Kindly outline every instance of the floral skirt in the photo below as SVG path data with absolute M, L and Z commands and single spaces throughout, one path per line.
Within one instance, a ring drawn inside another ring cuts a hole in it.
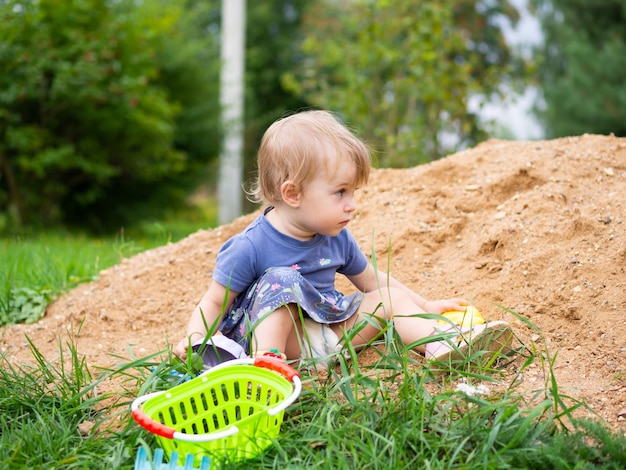
M 335 290 L 324 292 L 319 291 L 295 269 L 282 268 L 270 268 L 254 283 L 246 291 L 238 295 L 229 311 L 225 315 L 219 330 L 228 337 L 239 343 L 249 352 L 249 338 L 254 325 L 279 307 L 289 304 L 297 304 L 302 311 L 303 318 L 310 318 L 319 323 L 330 324 L 343 322 L 354 315 L 357 311 L 363 298 L 363 294 L 358 292 L 350 295 L 345 295 Z

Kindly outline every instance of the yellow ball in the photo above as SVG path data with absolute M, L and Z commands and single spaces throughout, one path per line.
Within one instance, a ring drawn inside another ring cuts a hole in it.
M 472 326 L 485 323 L 485 321 L 477 308 L 473 306 L 469 305 L 462 311 L 451 311 L 445 312 L 441 315 L 454 323 L 464 328 L 469 328 Z

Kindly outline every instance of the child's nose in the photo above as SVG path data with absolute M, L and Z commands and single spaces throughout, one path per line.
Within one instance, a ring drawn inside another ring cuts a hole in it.
M 346 202 L 345 209 L 346 212 L 351 212 L 355 210 L 356 208 L 356 204 L 354 200 L 355 199 L 349 198 L 350 199 Z

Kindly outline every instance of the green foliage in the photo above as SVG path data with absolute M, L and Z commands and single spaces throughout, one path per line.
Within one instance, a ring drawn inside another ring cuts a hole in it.
M 302 49 L 302 65 L 282 78 L 285 85 L 317 106 L 339 112 L 350 124 L 363 131 L 363 135 L 378 153 L 380 166 L 410 166 L 440 157 L 465 145 L 472 144 L 484 136 L 475 117 L 467 112 L 467 100 L 471 94 L 490 94 L 498 91 L 498 81 L 511 75 L 508 50 L 494 19 L 501 17 L 515 18 L 516 11 L 506 2 L 484 5 L 483 11 L 476 6 L 480 2 L 431 1 L 403 0 L 398 2 L 378 1 L 318 2 L 309 9 Z M 444 134 L 454 137 L 447 142 Z
M 557 470 L 566 469 L 612 469 L 616 470 L 626 468 L 626 439 L 617 432 L 608 428 L 598 421 L 584 419 L 576 422 L 577 427 L 573 431 L 563 430 L 563 432 L 545 435 L 540 437 L 534 452 L 529 452 L 522 456 L 517 462 L 519 468 L 548 468 Z
M 598 421 L 572 419 L 572 412 L 579 404 L 562 394 L 555 383 L 551 367 L 544 368 L 547 389 L 530 390 L 518 387 L 528 366 L 541 358 L 535 351 L 517 358 L 513 373 L 497 369 L 480 367 L 436 373 L 411 350 L 397 344 L 392 325 L 386 325 L 383 339 L 373 345 L 378 358 L 363 367 L 359 362 L 359 353 L 350 346 L 337 359 L 339 363 L 326 374 L 303 373 L 304 386 L 300 398 L 287 409 L 279 438 L 260 457 L 244 462 L 212 462 L 212 468 L 318 468 L 325 469 L 454 468 L 477 469 L 493 468 L 618 469 L 626 464 L 626 438 Z M 153 435 L 133 422 L 129 409 L 130 400 L 156 390 L 170 389 L 181 381 L 173 375 L 171 349 L 145 357 L 116 358 L 116 366 L 102 370 L 96 377 L 71 341 L 65 345 L 59 344 L 59 357 L 52 362 L 43 356 L 31 341 L 31 364 L 18 364 L 0 354 L 0 468 L 131 468 L 139 446 L 143 446 L 150 453 L 159 446 Z M 569 418 L 569 426 L 561 426 L 559 416 Z M 111 384 L 115 384 L 115 392 L 101 393 L 101 389 L 111 390 Z M 69 336 L 81 336 L 79 330 Z
M 171 359 L 171 364 L 174 368 L 175 371 L 181 374 L 190 376 L 195 376 L 199 374 L 202 370 L 204 365 L 203 358 L 200 354 L 196 352 L 192 352 L 188 357 L 186 361 L 182 361 L 182 360 L 175 356 Z
M 220 68 L 217 28 L 215 23 L 216 13 L 219 8 L 218 2 L 200 0 L 181 2 L 161 0 L 151 5 L 152 10 L 148 20 L 151 24 L 155 18 L 161 18 L 164 11 L 172 11 L 172 16 L 177 21 L 171 26 L 168 35 L 158 35 L 160 43 L 156 51 L 156 60 L 159 67 L 158 83 L 167 90 L 169 96 L 181 108 L 177 118 L 174 137 L 177 148 L 185 151 L 196 170 L 205 170 L 200 173 L 205 176 L 207 162 L 216 158 L 221 136 L 218 80 Z
M 185 208 L 158 221 L 147 219 L 109 237 L 94 238 L 81 233 L 62 231 L 48 231 L 3 238 L 0 242 L 0 325 L 37 321 L 44 315 L 47 305 L 59 295 L 82 283 L 94 280 L 100 271 L 144 250 L 177 241 L 198 230 L 216 225 L 216 205 L 211 199 L 199 198 Z
M 130 241 L 121 234 L 114 239 L 93 239 L 80 235 L 73 235 L 62 233 L 50 233 L 34 236 L 3 240 L 0 246 L 0 257 L 3 261 L 0 265 L 0 326 L 8 324 L 37 321 L 42 317 L 48 304 L 60 294 L 84 282 L 93 280 L 100 270 L 120 262 L 124 258 L 150 247 L 158 246 L 168 241 L 163 235 L 154 235 L 149 239 Z
M 0 213 L 5 214 L 5 225 L 68 222 L 99 229 L 109 224 L 117 226 L 130 219 L 139 207 L 149 206 L 155 213 L 186 196 L 179 188 L 193 176 L 198 178 L 198 160 L 206 161 L 211 156 L 196 137 L 213 124 L 207 118 L 206 101 L 211 92 L 211 68 L 202 69 L 200 61 L 211 54 L 209 36 L 203 39 L 185 11 L 183 1 L 165 2 L 151 0 L 137 4 L 129 0 L 114 2 L 106 0 L 71 0 L 15 1 L 0 2 L 0 149 Z M 196 119 L 198 125 L 177 133 L 178 118 L 187 123 Z M 156 185 L 161 186 L 159 193 L 152 191 Z
M 398 345 L 391 324 L 384 327 L 384 338 L 372 345 L 379 358 L 370 365 L 360 366 L 358 352 L 349 344 L 337 358 L 337 366 L 321 376 L 312 369 L 302 375 L 305 385 L 298 401 L 287 410 L 280 437 L 266 453 L 250 461 L 238 462 L 212 462 L 220 468 L 329 468 L 336 469 L 369 468 L 377 469 L 398 468 L 619 468 L 623 461 L 625 438 L 605 428 L 601 422 L 574 420 L 571 413 L 581 404 L 564 395 L 554 383 L 554 372 L 537 353 L 531 352 L 517 356 L 514 375 L 496 368 L 473 365 L 459 370 L 435 371 L 410 349 Z M 171 377 L 172 358 L 168 355 L 162 363 L 152 366 L 140 393 L 169 388 L 174 384 Z M 527 368 L 538 359 L 545 367 L 547 389 L 517 390 Z M 567 442 L 571 436 L 575 443 L 565 456 Z M 569 426 L 560 425 L 562 417 L 567 417 Z M 585 448 L 584 442 L 595 444 L 592 449 Z M 359 333 L 352 331 L 350 337 Z
M 613 133 L 618 136 L 626 136 L 626 89 L 623 84 L 626 73 L 626 0 L 534 0 L 533 4 L 540 18 L 544 34 L 544 43 L 536 48 L 535 54 L 540 58 L 538 76 L 544 103 L 536 113 L 544 124 L 548 138 L 588 133 L 607 134 Z
M 51 289 L 40 288 L 34 289 L 24 287 L 14 289 L 8 288 L 6 294 L 0 297 L 0 326 L 12 323 L 33 323 L 39 320 L 44 314 L 49 301 L 53 299 L 54 293 Z
M 79 357 L 73 344 L 69 344 L 67 354 L 61 347 L 59 361 L 49 362 L 31 342 L 31 349 L 34 365 L 17 365 L 9 362 L 4 355 L 0 355 L 0 422 L 0 467 L 5 468 L 122 468 L 125 463 L 129 469 L 132 461 L 135 444 L 140 437 L 137 429 L 127 427 L 109 428 L 116 414 L 126 413 L 126 406 L 120 409 L 120 403 L 108 394 L 98 394 L 98 387 L 110 376 L 103 374 L 98 378 L 93 378 L 84 358 Z
M 307 102 L 294 94 L 281 83 L 281 76 L 297 67 L 299 52 L 297 39 L 301 37 L 303 14 L 310 2 L 306 0 L 277 0 L 270 2 L 247 2 L 246 47 L 246 127 L 248 135 L 255 137 L 249 143 L 252 151 L 256 152 L 261 135 L 273 121 L 288 111 L 305 107 Z

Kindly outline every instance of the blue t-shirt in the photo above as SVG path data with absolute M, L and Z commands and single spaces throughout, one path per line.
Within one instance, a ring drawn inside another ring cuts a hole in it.
M 244 231 L 228 240 L 219 251 L 213 276 L 214 280 L 236 292 L 245 292 L 269 267 L 291 267 L 298 270 L 309 282 L 321 292 L 328 292 L 334 290 L 335 276 L 337 272 L 349 276 L 359 274 L 366 269 L 368 261 L 349 231 L 345 228 L 335 237 L 317 234 L 310 240 L 302 241 L 283 234 L 274 228 L 263 213 L 251 223 Z

